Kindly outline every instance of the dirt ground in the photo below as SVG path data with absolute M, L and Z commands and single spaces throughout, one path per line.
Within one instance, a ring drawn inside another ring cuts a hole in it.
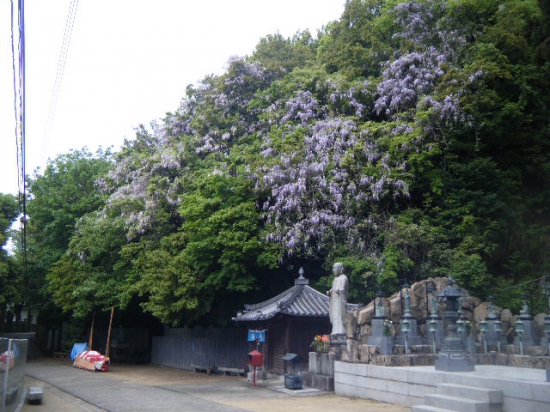
M 226 377 L 222 375 L 208 375 L 201 373 L 197 373 L 153 365 L 118 365 L 106 373 L 110 378 L 137 383 L 143 385 L 161 387 L 165 387 L 173 385 L 199 385 L 203 387 L 214 387 L 205 397 L 216 402 L 252 412 L 278 412 L 288 410 L 295 412 L 327 412 L 344 410 L 348 412 L 409 412 L 410 408 L 362 399 L 350 398 L 324 393 L 319 396 L 284 396 L 279 392 L 267 389 L 270 384 L 262 384 L 255 388 L 251 383 L 244 388 L 247 392 L 256 390 L 261 391 L 261 402 L 249 394 L 241 397 L 237 395 L 226 397 L 222 389 L 217 396 L 215 388 L 220 388 L 230 382 L 235 382 L 236 377 Z M 80 412 L 85 411 L 96 412 L 105 410 L 88 403 L 44 382 L 26 376 L 25 381 L 25 386 L 43 386 L 44 395 L 42 403 L 37 405 L 24 404 L 21 410 L 25 412 Z M 244 378 L 239 380 L 242 387 Z

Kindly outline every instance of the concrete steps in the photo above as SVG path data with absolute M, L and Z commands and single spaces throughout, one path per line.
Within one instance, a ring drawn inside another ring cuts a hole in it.
M 429 394 L 425 396 L 425 405 L 412 406 L 412 412 L 502 412 L 503 392 L 499 390 L 455 384 L 441 384 L 436 386 L 436 394 Z

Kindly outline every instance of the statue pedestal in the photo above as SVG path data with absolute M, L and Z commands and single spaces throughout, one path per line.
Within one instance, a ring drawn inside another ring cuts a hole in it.
M 383 338 L 387 338 L 392 336 L 384 336 L 384 328 L 385 318 L 373 318 L 371 322 L 372 329 L 372 333 L 367 339 L 367 344 L 370 345 L 381 346 Z
M 443 350 L 438 353 L 438 358 L 435 362 L 435 369 L 439 371 L 454 372 L 469 372 L 475 370 L 475 363 L 469 352 L 463 351 L 447 351 Z
M 464 342 L 459 336 L 447 336 L 442 343 L 442 350 L 438 353 L 438 357 L 435 363 L 435 369 L 440 371 L 453 372 L 466 372 L 475 370 L 475 357 L 471 353 L 464 349 Z
M 336 360 L 340 360 L 341 357 L 344 349 L 346 349 L 347 345 L 347 338 L 346 334 L 331 334 L 330 337 L 330 341 L 329 350 L 335 354 L 336 358 Z
M 371 320 L 372 334 L 367 337 L 367 344 L 372 346 L 376 346 L 380 347 L 380 353 L 384 355 L 391 355 L 392 353 L 394 340 L 393 336 L 389 335 L 384 335 L 384 323 L 386 322 L 386 318 L 376 317 Z
M 334 391 L 334 362 L 336 357 L 335 354 L 329 353 L 325 353 L 309 352 L 309 369 L 307 373 L 302 373 L 303 381 L 305 386 L 315 388 L 324 391 Z
M 376 346 L 380 346 L 380 354 L 383 355 L 392 355 L 393 353 L 393 345 L 394 341 L 392 336 L 382 336 L 380 343 Z

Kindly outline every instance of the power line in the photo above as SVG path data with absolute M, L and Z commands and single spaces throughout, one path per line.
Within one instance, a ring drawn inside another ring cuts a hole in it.
M 26 102 L 26 95 L 25 90 L 26 84 L 25 73 L 26 69 L 25 54 L 25 31 L 24 0 L 18 0 L 18 18 L 17 22 L 18 34 L 17 67 L 15 62 L 16 60 L 14 42 L 14 9 L 12 0 L 11 3 L 11 37 L 14 103 L 16 150 L 18 177 L 18 194 L 19 210 L 22 215 L 20 220 L 22 224 L 21 237 L 21 249 L 23 257 L 25 276 L 27 273 L 27 235 L 26 186 L 26 173 L 25 169 L 26 159 L 25 149 L 26 145 L 25 139 L 26 129 L 26 112 L 25 108 Z
M 71 40 L 74 23 L 78 6 L 78 0 L 71 0 L 66 21 L 63 38 L 56 74 L 54 85 L 51 96 L 49 109 L 42 142 L 42 153 L 46 153 L 46 149 L 48 145 L 50 132 L 55 118 L 55 114 L 60 92 L 68 53 Z
M 18 91 L 16 77 L 16 72 L 14 38 L 14 13 L 13 0 L 11 0 L 11 47 L 12 59 L 13 93 L 14 124 L 15 145 L 16 149 L 17 175 L 19 198 L 20 200 L 21 190 L 20 160 L 19 145 L 19 136 L 18 129 L 19 125 L 18 116 L 18 108 L 17 104 L 18 96 Z
M 22 188 L 21 193 L 23 208 L 22 212 L 24 217 L 26 218 L 26 153 L 25 149 L 26 145 L 26 93 L 25 89 L 26 83 L 25 73 L 26 75 L 25 58 L 26 53 L 25 48 L 25 28 L 24 5 L 24 0 L 19 0 L 18 7 L 19 5 L 19 64 L 19 90 L 20 130 L 21 178 L 21 184 Z M 25 248 L 25 244 L 22 246 Z
M 25 158 L 25 72 L 25 33 L 24 0 L 18 0 L 18 12 L 17 27 L 18 33 L 17 46 L 17 65 L 16 58 L 14 34 L 14 7 L 13 0 L 11 2 L 11 43 L 13 79 L 14 109 L 15 125 L 14 129 L 16 142 L 16 150 L 18 177 L 18 190 L 20 211 L 26 215 L 26 201 Z

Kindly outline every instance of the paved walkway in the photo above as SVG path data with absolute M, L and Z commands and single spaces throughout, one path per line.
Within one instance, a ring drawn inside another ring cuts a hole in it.
M 22 412 L 97 412 L 101 411 L 120 412 L 140 411 L 215 412 L 278 412 L 282 411 L 311 412 L 338 412 L 344 410 L 348 412 L 406 412 L 411 410 L 401 406 L 339 396 L 329 393 L 311 390 L 291 391 L 282 388 L 282 380 L 268 380 L 255 386 L 242 377 L 203 374 L 152 365 L 135 365 L 113 364 L 109 372 L 95 373 L 72 368 L 71 362 L 48 359 L 43 359 L 28 362 L 25 386 L 43 386 L 44 398 L 41 405 L 23 405 Z

